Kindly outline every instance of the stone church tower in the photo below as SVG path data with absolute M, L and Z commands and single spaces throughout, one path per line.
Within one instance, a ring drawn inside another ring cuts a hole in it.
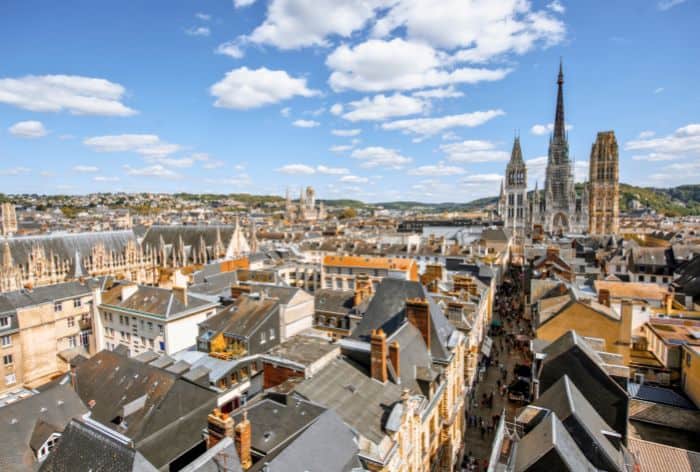
M 589 230 L 591 234 L 617 234 L 619 227 L 619 168 L 618 145 L 613 131 L 598 132 L 596 140 L 591 149 L 589 169 L 589 187 L 590 191 L 589 208 Z
M 18 229 L 17 219 L 16 214 L 15 207 L 12 203 L 6 202 L 0 205 L 0 215 L 1 227 L 2 235 L 7 236 L 16 233 Z
M 521 240 L 525 236 L 527 223 L 529 219 L 528 214 L 529 208 L 527 194 L 527 169 L 522 154 L 519 137 L 515 137 L 510 160 L 506 168 L 505 179 L 504 185 L 502 189 L 501 210 L 501 217 L 504 222 L 504 228 L 511 231 L 515 236 Z

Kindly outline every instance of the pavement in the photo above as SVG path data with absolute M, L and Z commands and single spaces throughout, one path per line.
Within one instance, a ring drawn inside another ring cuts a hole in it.
M 513 381 L 513 367 L 519 363 L 525 363 L 526 355 L 515 348 L 509 350 L 505 341 L 505 334 L 492 337 L 493 344 L 490 367 L 487 367 L 473 390 L 472 395 L 467 397 L 467 415 L 477 415 L 477 426 L 469 426 L 468 420 L 465 432 L 465 457 L 471 456 L 475 459 L 476 465 L 462 470 L 485 471 L 487 467 L 487 461 L 491 451 L 495 428 L 494 415 L 500 415 L 505 407 L 506 419 L 510 420 L 514 418 L 516 411 L 522 408 L 523 404 L 509 401 L 499 393 L 499 379 L 503 383 L 499 367 L 502 362 L 507 370 L 506 385 Z M 515 321 L 509 322 L 501 318 L 500 312 L 496 309 L 492 319 L 499 320 L 503 323 L 504 331 L 520 335 L 520 326 L 527 332 L 527 322 L 522 319 L 522 314 L 516 317 Z M 491 407 L 481 401 L 484 394 L 489 395 L 493 394 L 493 401 Z M 494 425 L 493 429 L 489 428 L 482 434 L 479 418 L 483 419 L 486 425 Z M 505 295 L 499 292 L 497 299 L 505 301 Z

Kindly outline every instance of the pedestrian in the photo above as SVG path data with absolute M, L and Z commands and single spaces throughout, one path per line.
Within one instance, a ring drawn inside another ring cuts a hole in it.
M 485 433 L 486 431 L 484 426 L 482 425 L 480 429 L 481 437 L 481 439 L 484 439 Z

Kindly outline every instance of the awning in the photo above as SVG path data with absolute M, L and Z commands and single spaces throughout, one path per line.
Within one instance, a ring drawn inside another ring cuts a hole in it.
M 493 342 L 491 338 L 487 336 L 483 340 L 481 348 L 481 353 L 486 357 L 490 357 L 491 350 Z

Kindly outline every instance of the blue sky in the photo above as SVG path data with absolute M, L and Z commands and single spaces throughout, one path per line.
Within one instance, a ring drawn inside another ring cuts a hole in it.
M 667 186 L 700 182 L 700 95 L 698 88 L 700 45 L 696 23 L 700 10 L 697 0 L 560 1 L 490 0 L 153 0 L 147 2 L 22 0 L 0 4 L 0 191 L 7 193 L 86 193 L 100 191 L 144 191 L 284 194 L 287 187 L 296 195 L 301 185 L 313 185 L 322 198 L 356 198 L 364 200 L 464 201 L 496 194 L 516 130 L 520 135 L 532 186 L 543 179 L 549 124 L 553 120 L 559 57 L 564 59 L 566 113 L 572 157 L 576 159 L 577 180 L 585 179 L 589 151 L 597 131 L 614 129 L 620 146 L 621 181 L 641 185 Z

